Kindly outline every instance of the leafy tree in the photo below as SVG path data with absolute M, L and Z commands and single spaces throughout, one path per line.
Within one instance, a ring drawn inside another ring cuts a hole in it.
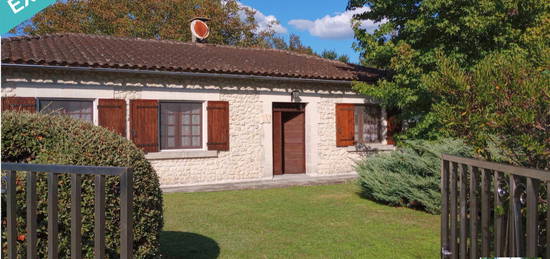
M 273 48 L 277 49 L 286 50 L 289 48 L 288 44 L 283 37 L 273 35 L 273 37 L 268 38 L 270 43 L 270 47 Z
M 312 48 L 308 46 L 303 45 L 298 35 L 291 33 L 289 37 L 288 50 L 304 54 L 316 55 L 315 54 Z
M 254 17 L 255 11 L 241 5 L 235 0 L 168 0 L 164 1 L 150 0 L 127 0 L 119 1 L 97 0 L 67 0 L 59 1 L 33 17 L 30 21 L 19 26 L 15 31 L 36 35 L 51 33 L 68 32 L 147 38 L 190 41 L 191 37 L 189 22 L 193 17 L 206 17 L 212 19 L 207 23 L 211 29 L 207 42 L 216 44 L 283 49 L 306 54 L 314 54 L 311 47 L 303 45 L 298 35 L 291 34 L 288 43 L 282 36 L 278 36 L 273 29 L 274 24 L 261 31 Z
M 337 55 L 336 51 L 332 50 L 323 50 L 320 56 L 327 59 L 336 60 L 338 57 L 338 53 Z
M 349 0 L 348 9 L 368 7 L 367 11 L 355 16 L 355 36 L 357 40 L 355 47 L 361 54 L 363 63 L 391 71 L 391 77 L 380 81 L 375 85 L 359 83 L 354 87 L 361 92 L 379 99 L 385 106 L 402 110 L 401 118 L 417 124 L 406 132 L 408 137 L 437 138 L 440 134 L 441 125 L 432 112 L 432 106 L 441 100 L 419 78 L 437 68 L 437 60 L 436 53 L 440 53 L 456 61 L 460 67 L 470 68 L 482 59 L 493 52 L 519 47 L 528 50 L 541 39 L 549 40 L 550 2 L 543 0 L 485 0 L 471 1 L 449 0 Z M 360 26 L 360 21 L 369 20 L 382 23 L 374 32 L 370 33 Z
M 189 41 L 191 37 L 189 23 L 190 19 L 196 17 L 207 17 L 211 19 L 208 23 L 211 28 L 208 43 L 267 47 L 266 38 L 274 34 L 273 30 L 258 31 L 258 25 L 254 18 L 254 10 L 240 6 L 236 0 L 221 1 L 217 0 L 168 0 L 164 1 L 150 0 L 124 0 L 120 1 L 98 0 L 64 0 L 56 3 L 37 14 L 27 23 L 16 29 L 29 34 L 41 34 L 63 32 L 68 32 L 122 36 Z
M 423 77 L 422 81 L 431 90 L 440 97 L 441 101 L 433 106 L 435 116 L 444 125 L 443 129 L 452 135 L 463 136 L 467 143 L 475 147 L 477 152 L 486 158 L 493 160 L 503 160 L 513 164 L 544 169 L 550 169 L 550 48 L 547 48 L 537 56 L 544 57 L 540 62 L 533 62 L 524 51 L 518 50 L 491 54 L 483 59 L 470 70 L 464 69 L 457 61 L 447 58 L 442 55 L 438 56 L 438 70 Z M 492 157 L 493 147 L 500 151 L 499 157 Z
M 346 54 L 338 55 L 338 53 L 334 50 L 323 50 L 319 56 L 328 59 L 333 60 L 337 60 L 345 63 L 349 63 L 349 56 L 345 55 Z
M 341 54 L 343 55 L 340 55 L 337 59 L 342 62 L 346 63 L 350 63 L 349 55 L 348 57 L 346 54 Z

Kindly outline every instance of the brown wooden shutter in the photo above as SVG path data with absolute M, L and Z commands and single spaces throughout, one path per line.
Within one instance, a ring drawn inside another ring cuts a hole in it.
M 225 101 L 209 101 L 207 106 L 208 118 L 208 143 L 207 141 L 208 150 L 212 150 L 227 151 L 229 150 L 229 103 Z
M 98 106 L 98 111 L 99 125 L 103 127 L 107 128 L 116 133 L 126 138 L 126 101 L 122 99 L 99 99 Z
M 32 97 L 2 97 L 2 111 L 8 111 L 6 110 L 17 111 L 21 111 L 36 112 L 36 99 Z
M 131 139 L 135 144 L 146 152 L 155 152 L 159 151 L 158 134 L 158 114 L 159 104 L 158 100 L 130 100 L 130 119 Z
M 350 146 L 354 145 L 354 134 L 355 136 L 354 127 L 354 116 L 355 104 L 336 104 L 336 143 L 337 147 L 343 147 Z

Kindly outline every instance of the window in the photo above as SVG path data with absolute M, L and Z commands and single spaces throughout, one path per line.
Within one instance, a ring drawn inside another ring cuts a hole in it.
M 63 114 L 76 119 L 79 119 L 90 122 L 93 122 L 93 101 L 89 100 L 50 100 L 41 99 L 39 102 L 40 112 L 52 113 Z
M 378 143 L 382 141 L 381 126 L 381 110 L 380 106 L 376 105 L 356 105 L 355 108 L 354 124 L 355 134 L 354 138 L 357 143 L 365 144 L 366 143 Z
M 161 114 L 160 122 L 161 136 L 161 149 L 181 149 L 202 148 L 202 103 L 190 102 L 163 102 L 160 104 Z

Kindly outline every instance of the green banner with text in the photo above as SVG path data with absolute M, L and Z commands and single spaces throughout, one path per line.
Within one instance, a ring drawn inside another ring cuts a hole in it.
M 2 19 L 0 30 L 0 34 L 8 33 L 11 29 L 15 27 L 21 23 L 35 15 L 35 14 L 51 4 L 55 3 L 55 0 L 1 0 L 0 12 L 0 16 Z

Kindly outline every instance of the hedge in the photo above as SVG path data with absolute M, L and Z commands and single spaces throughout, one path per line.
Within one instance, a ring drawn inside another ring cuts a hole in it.
M 470 157 L 473 153 L 472 148 L 464 144 L 463 141 L 451 139 L 444 139 L 436 141 L 426 141 L 420 140 L 404 141 L 398 150 L 388 153 L 382 153 L 367 157 L 359 162 L 356 169 L 360 176 L 359 181 L 362 196 L 375 201 L 394 206 L 405 206 L 423 210 L 435 214 L 440 212 L 440 155 L 443 153 L 461 156 Z
M 1 147 L 2 162 L 8 162 L 102 166 L 116 166 L 132 168 L 134 175 L 134 207 L 133 212 L 134 254 L 135 258 L 158 258 L 160 234 L 163 226 L 162 206 L 163 202 L 158 177 L 143 153 L 130 141 L 106 129 L 81 121 L 62 116 L 39 114 L 2 112 Z M 119 251 L 119 177 L 106 177 L 106 222 L 105 226 L 106 236 L 106 253 L 109 258 L 118 258 Z M 87 258 L 93 257 L 94 221 L 94 185 L 93 176 L 82 176 L 82 226 L 83 256 Z M 70 256 L 70 176 L 62 173 L 59 177 L 59 257 L 64 258 Z M 40 174 L 37 184 L 38 202 L 38 254 L 41 259 L 47 257 L 47 185 L 45 174 Z M 17 207 L 18 255 L 26 258 L 25 225 L 26 206 L 25 201 L 25 174 L 17 173 Z M 2 229 L 6 230 L 5 197 L 2 197 Z M 6 234 L 3 230 L 2 235 L 3 251 L 6 255 Z

